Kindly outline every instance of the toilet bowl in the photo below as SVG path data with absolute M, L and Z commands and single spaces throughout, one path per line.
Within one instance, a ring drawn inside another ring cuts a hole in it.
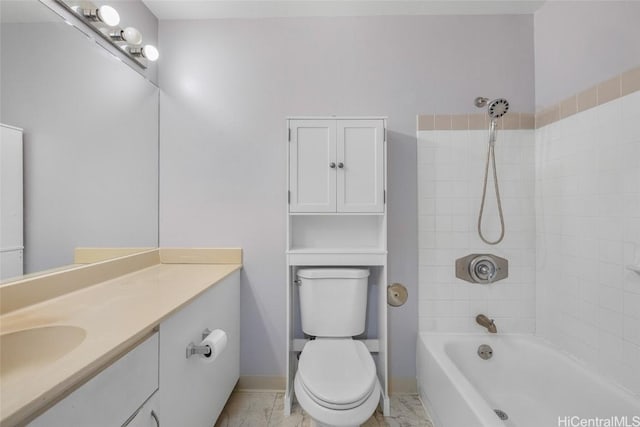
M 376 373 L 376 367 L 369 351 L 363 343 L 349 338 L 320 338 L 307 343 L 302 352 L 294 382 L 294 388 L 299 404 L 318 425 L 339 427 L 360 426 L 373 414 L 380 400 L 381 388 Z
M 365 327 L 369 270 L 361 268 L 308 268 L 298 270 L 301 322 L 303 331 L 316 339 L 309 340 L 302 349 L 294 382 L 295 395 L 302 409 L 319 425 L 337 427 L 360 426 L 374 413 L 381 396 L 381 388 L 377 376 L 375 363 L 368 349 L 363 343 L 351 338 L 363 334 Z

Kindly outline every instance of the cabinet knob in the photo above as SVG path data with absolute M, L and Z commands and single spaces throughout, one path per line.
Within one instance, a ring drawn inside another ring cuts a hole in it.
M 331 162 L 329 165 L 330 168 L 335 168 L 336 166 L 335 162 Z
M 338 164 L 338 168 L 342 168 L 340 169 L 344 168 L 344 164 L 343 162 L 339 162 Z

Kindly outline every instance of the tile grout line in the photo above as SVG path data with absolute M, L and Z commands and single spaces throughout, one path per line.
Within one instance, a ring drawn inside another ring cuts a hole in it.
M 279 393 L 275 392 L 277 393 L 274 393 L 273 400 L 270 413 L 269 412 L 269 416 L 267 420 L 267 426 L 270 426 L 271 424 L 271 419 L 272 419 L 275 408 L 278 398 Z

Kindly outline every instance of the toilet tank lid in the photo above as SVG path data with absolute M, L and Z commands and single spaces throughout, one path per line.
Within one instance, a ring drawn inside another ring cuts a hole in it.
M 324 278 L 363 278 L 368 277 L 370 273 L 368 269 L 344 268 L 312 268 L 308 269 L 306 268 L 297 270 L 297 276 L 301 278 L 311 279 Z

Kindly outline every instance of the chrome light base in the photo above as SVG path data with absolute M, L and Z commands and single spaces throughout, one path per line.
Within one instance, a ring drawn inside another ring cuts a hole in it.
M 97 11 L 98 7 L 90 0 L 53 0 L 58 4 L 62 6 L 83 22 L 100 37 L 111 45 L 116 47 L 116 49 L 143 69 L 148 67 L 147 58 L 141 55 L 135 55 L 129 52 L 129 46 L 120 35 L 123 29 L 119 25 L 109 26 L 101 21 Z

